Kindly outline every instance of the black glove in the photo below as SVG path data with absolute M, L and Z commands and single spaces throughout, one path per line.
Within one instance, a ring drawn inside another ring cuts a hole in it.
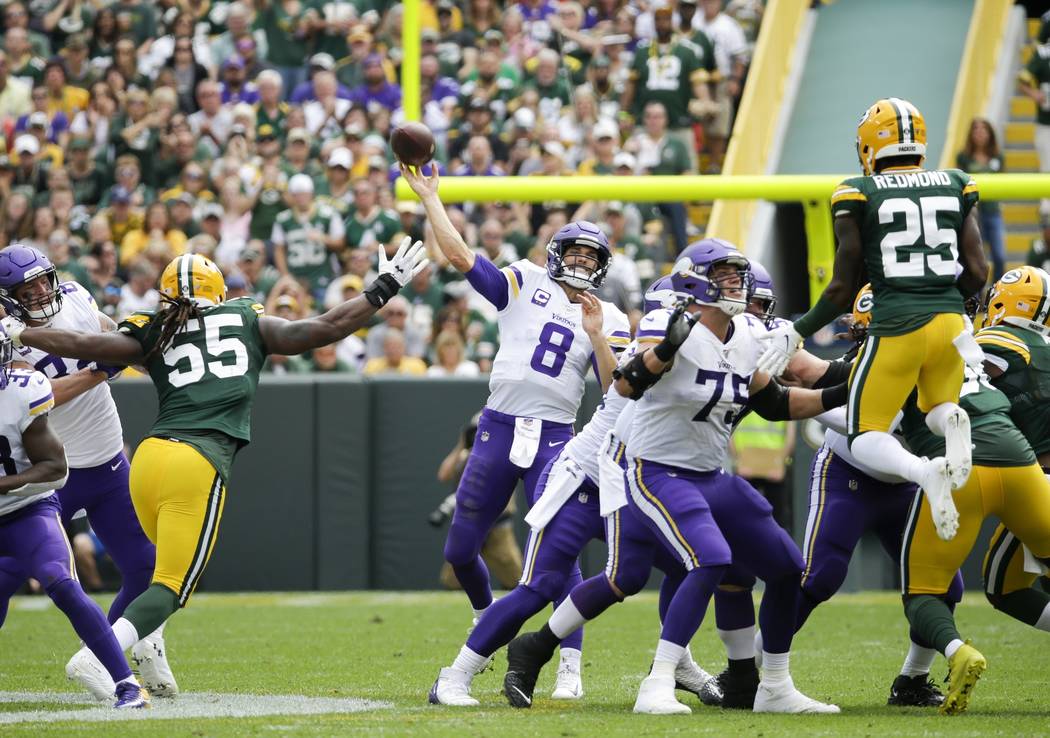
M 665 335 L 662 341 L 652 348 L 654 355 L 661 361 L 666 363 L 671 360 L 688 337 L 700 313 L 689 314 L 685 311 L 695 300 L 690 297 L 677 302 L 670 316 Z

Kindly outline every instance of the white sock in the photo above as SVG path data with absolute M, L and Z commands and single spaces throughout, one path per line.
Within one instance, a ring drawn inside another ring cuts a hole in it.
M 860 434 L 851 444 L 850 449 L 857 460 L 875 469 L 898 476 L 918 484 L 922 481 L 921 476 L 924 465 L 923 460 L 904 449 L 892 435 L 883 432 L 870 431 Z
M 925 421 L 929 429 L 938 436 L 945 436 L 947 429 L 947 419 L 954 411 L 962 409 L 954 402 L 946 402 L 937 405 L 929 411 Z
M 789 665 L 789 652 L 777 654 L 773 654 L 763 651 L 761 681 L 767 684 L 780 684 L 790 680 Z
M 491 604 L 490 605 L 480 609 L 473 609 L 472 607 L 473 616 L 475 623 L 479 620 Z
M 685 647 L 662 639 L 658 643 L 654 658 L 654 662 L 652 670 L 653 675 L 658 676 L 673 677 L 678 664 L 682 658 L 685 652 Z
M 760 630 L 756 630 L 754 638 L 754 653 L 757 655 L 763 651 L 763 641 L 762 634 Z
M 118 685 L 124 683 L 130 683 L 140 687 L 140 685 L 133 673 L 132 675 L 124 679 L 117 683 Z
M 1048 604 L 1037 621 L 1034 627 L 1041 630 L 1050 632 L 1050 604 Z
M 466 673 L 472 677 L 487 661 L 489 657 L 478 654 L 464 645 L 460 651 L 452 665 L 452 668 Z
M 910 677 L 929 674 L 936 655 L 935 649 L 922 647 L 911 641 L 908 653 L 900 672 L 901 675 Z
M 112 626 L 114 634 L 122 650 L 126 650 L 139 640 L 139 636 L 135 627 L 127 618 L 120 617 Z
M 582 653 L 579 649 L 562 647 L 560 650 L 560 665 L 566 665 L 572 667 L 575 671 L 579 672 L 582 658 Z
M 755 648 L 755 626 L 747 627 L 728 631 L 719 629 L 715 630 L 725 646 L 728 659 L 732 660 L 753 659 L 756 653 Z
M 570 597 L 567 597 L 554 612 L 548 622 L 548 626 L 556 637 L 563 639 L 584 625 L 586 620 L 578 610 Z
M 690 668 L 696 664 L 692 656 L 690 646 L 686 645 L 677 665 L 678 668 Z
M 959 639 L 954 639 L 946 646 L 944 653 L 945 657 L 950 659 L 954 655 L 958 649 L 964 645 L 963 641 Z

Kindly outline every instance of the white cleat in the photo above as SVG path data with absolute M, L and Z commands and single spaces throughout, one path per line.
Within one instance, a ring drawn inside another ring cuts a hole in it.
M 577 665 L 563 662 L 559 667 L 556 677 L 555 687 L 551 695 L 551 699 L 564 700 L 577 700 L 583 696 L 582 678 Z
M 951 540 L 957 533 L 959 522 L 959 515 L 953 500 L 951 482 L 949 477 L 946 459 L 942 456 L 924 461 L 924 467 L 919 484 L 929 503 L 933 521 L 938 536 L 945 541 Z
M 137 669 L 143 685 L 152 697 L 173 698 L 178 695 L 178 687 L 166 657 L 166 648 L 161 629 L 159 629 L 136 643 L 131 647 L 131 662 L 133 667 Z
M 947 417 L 945 432 L 946 451 L 945 456 L 949 478 L 953 490 L 963 486 L 969 477 L 972 470 L 972 449 L 970 423 L 967 413 L 961 408 L 957 408 Z
M 77 682 L 91 693 L 96 700 L 113 702 L 116 697 L 116 685 L 108 672 L 90 649 L 83 647 L 69 660 L 65 668 L 67 678 Z
M 477 707 L 480 703 L 470 695 L 470 683 L 473 675 L 451 667 L 445 667 L 440 670 L 439 675 L 428 695 L 429 704 L 463 707 Z
M 757 713 L 829 714 L 836 714 L 840 712 L 840 708 L 836 705 L 822 703 L 805 695 L 794 687 L 792 680 L 789 678 L 782 683 L 770 685 L 763 681 L 759 684 L 754 703 L 753 711 Z
M 707 672 L 691 659 L 679 661 L 674 674 L 676 689 L 690 692 L 696 695 L 702 704 L 713 706 L 721 705 L 723 698 L 723 694 L 716 677 Z
M 663 715 L 676 714 L 690 714 L 691 710 L 688 706 L 679 702 L 675 695 L 675 681 L 674 677 L 656 676 L 651 674 L 642 681 L 633 710 L 634 713 Z

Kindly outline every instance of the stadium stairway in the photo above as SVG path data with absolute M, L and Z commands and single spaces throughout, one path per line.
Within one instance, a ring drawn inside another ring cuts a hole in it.
M 1009 115 L 1004 127 L 1003 146 L 1004 165 L 1007 172 L 1038 172 L 1038 160 L 1034 145 L 1035 120 L 1036 112 L 1034 101 L 1015 90 L 1009 104 Z M 1023 264 L 1033 239 L 1040 233 L 1039 203 L 1034 201 L 1006 201 L 1001 204 L 1006 234 L 1007 269 Z M 1033 51 L 1034 39 L 1039 29 L 1039 19 L 1029 19 L 1027 23 L 1027 41 L 1018 48 L 1019 61 L 1018 69 L 1026 65 Z

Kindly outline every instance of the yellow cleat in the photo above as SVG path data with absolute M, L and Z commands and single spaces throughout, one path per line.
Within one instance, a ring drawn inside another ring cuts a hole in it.
M 943 703 L 939 709 L 941 714 L 949 715 L 960 714 L 966 710 L 970 696 L 979 678 L 987 667 L 986 658 L 971 645 L 969 640 L 953 654 L 949 661 L 948 689 Z

